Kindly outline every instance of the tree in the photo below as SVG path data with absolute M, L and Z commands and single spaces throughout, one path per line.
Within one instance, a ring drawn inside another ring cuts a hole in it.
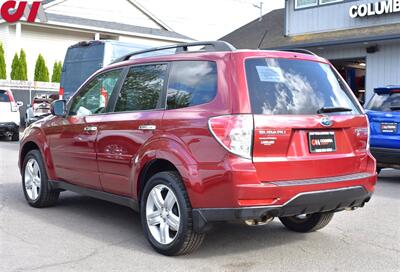
M 37 81 L 45 82 L 49 82 L 49 72 L 44 59 L 42 55 L 40 53 L 36 62 L 35 67 L 34 80 Z
M 58 83 L 61 81 L 62 65 L 61 61 L 59 62 L 56 61 L 53 66 L 52 80 L 50 81 Z
M 7 76 L 6 71 L 6 69 L 5 54 L 4 49 L 2 43 L 0 43 L 0 79 L 6 79 Z
M 20 74 L 21 74 L 19 58 L 17 53 L 15 53 L 12 63 L 11 72 L 11 79 L 14 80 L 19 80 L 20 78 Z
M 20 76 L 19 80 L 28 80 L 27 70 L 27 66 L 26 55 L 23 49 L 21 49 L 19 58 L 20 72 Z

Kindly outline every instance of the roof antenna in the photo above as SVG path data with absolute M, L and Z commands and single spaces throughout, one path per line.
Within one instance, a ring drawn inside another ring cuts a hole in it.
M 257 49 L 260 50 L 260 46 L 261 47 L 263 42 L 265 38 L 268 33 L 268 29 L 266 29 L 258 45 Z
M 255 4 L 253 4 L 254 7 L 259 9 L 260 13 L 259 21 L 261 22 L 262 21 L 263 11 L 263 2 L 260 2 L 259 5 Z

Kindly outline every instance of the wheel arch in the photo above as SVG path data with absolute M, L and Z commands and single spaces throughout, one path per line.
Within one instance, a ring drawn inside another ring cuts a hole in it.
M 164 171 L 175 171 L 180 175 L 184 187 L 190 198 L 191 193 L 193 186 L 199 182 L 197 167 L 197 163 L 185 147 L 178 141 L 168 138 L 160 138 L 146 145 L 146 151 L 139 152 L 137 159 L 137 170 L 134 178 L 133 191 L 133 195 L 140 201 L 141 194 L 146 183 L 150 177 L 157 173 Z

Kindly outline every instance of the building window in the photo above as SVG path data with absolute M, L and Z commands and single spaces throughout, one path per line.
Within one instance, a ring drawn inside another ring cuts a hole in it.
M 321 0 L 319 1 L 320 5 L 329 4 L 330 3 L 343 2 L 343 0 Z
M 318 5 L 318 0 L 295 0 L 295 8 L 298 9 L 309 7 L 313 7 Z

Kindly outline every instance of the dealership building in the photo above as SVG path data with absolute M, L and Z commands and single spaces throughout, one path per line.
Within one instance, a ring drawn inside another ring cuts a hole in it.
M 400 85 L 400 0 L 387 0 L 383 1 L 363 0 L 285 0 L 285 9 L 275 10 L 263 16 L 261 20 L 256 20 L 244 26 L 221 38 L 238 48 L 257 49 L 288 49 L 301 48 L 308 49 L 317 54 L 330 60 L 349 84 L 357 96 L 364 97 L 367 102 L 372 95 L 374 88 L 389 85 Z

